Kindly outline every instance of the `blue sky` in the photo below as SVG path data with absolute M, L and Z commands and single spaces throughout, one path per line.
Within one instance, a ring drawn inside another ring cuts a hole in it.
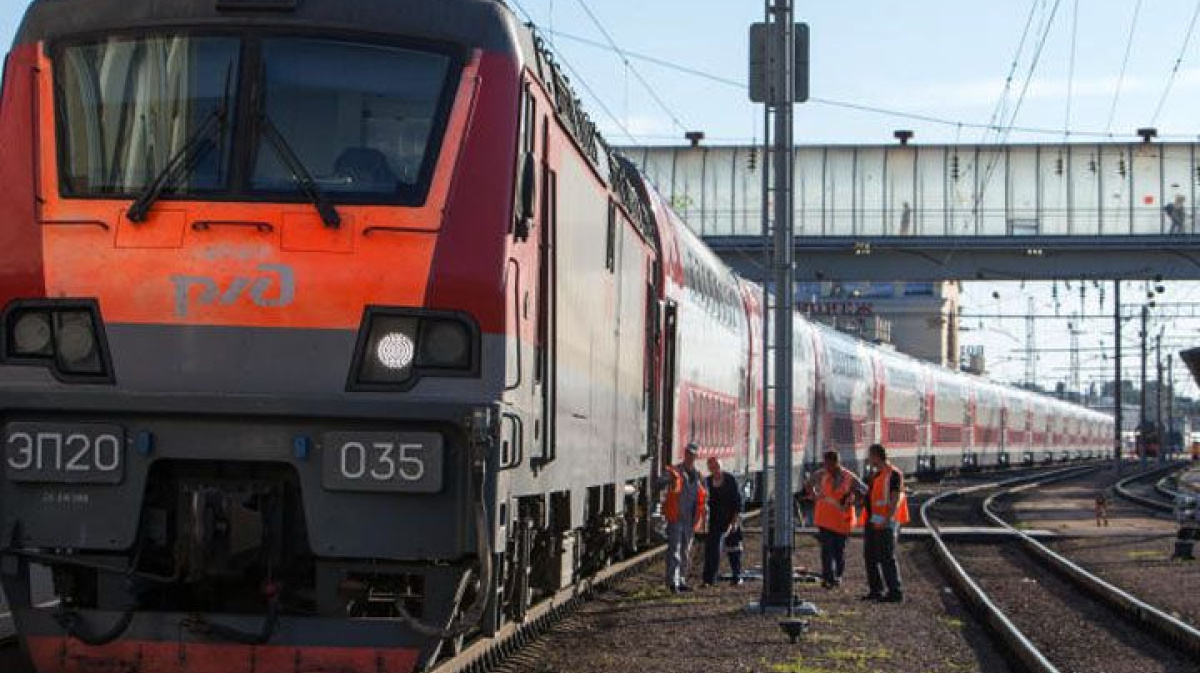
M 1060 141 L 1064 130 L 1111 133 L 1129 139 L 1137 127 L 1156 125 L 1161 134 L 1196 139 L 1200 130 L 1200 27 L 1181 53 L 1198 0 L 1018 0 L 1014 2 L 984 2 L 980 0 L 870 0 L 830 2 L 798 2 L 797 18 L 812 26 L 812 96 L 970 123 L 988 123 L 1003 99 L 1008 121 L 1024 89 L 1016 125 L 1048 129 L 1050 134 L 1013 134 L 1003 137 L 980 130 L 847 110 L 814 102 L 798 107 L 796 137 L 800 143 L 890 143 L 893 129 L 915 129 L 918 142 Z M 712 143 L 758 140 L 761 114 L 740 89 L 631 58 L 629 68 L 618 54 L 580 41 L 608 42 L 579 0 L 516 0 L 552 40 L 558 53 L 575 71 L 576 87 L 604 132 L 615 144 L 680 142 L 684 128 L 704 131 Z M 593 0 L 587 6 L 620 48 L 673 62 L 737 83 L 746 79 L 747 26 L 762 17 L 762 3 L 756 0 Z M 963 335 L 964 344 L 986 344 L 996 377 L 1018 381 L 1023 375 L 1024 324 L 1019 321 L 980 326 L 976 320 Z M 970 284 L 966 293 L 967 311 L 1021 313 L 1032 295 L 1040 313 L 1054 311 L 1054 294 L 1049 284 Z M 4 0 L 0 15 L 0 42 L 10 43 L 25 1 Z M 1069 342 L 1065 322 L 1039 323 L 1038 343 L 1062 346 Z M 1200 301 L 1200 283 L 1170 283 L 1164 301 Z M 1051 377 L 1065 377 L 1066 354 L 1044 354 L 1038 366 Z M 1080 344 L 1086 348 L 1099 346 L 1110 323 L 1090 325 Z M 1168 330 L 1179 336 L 1196 335 L 1200 320 L 1178 320 Z M 1183 57 L 1160 115 L 1154 114 L 1179 56 Z M 1080 301 L 1062 287 L 1058 304 L 1068 312 Z M 1182 368 L 1175 375 L 1181 391 L 1198 392 Z M 1092 288 L 1087 305 L 1099 311 L 1099 293 Z M 1104 364 L 1096 353 L 1085 353 L 1086 365 Z M 1027 21 L 1031 28 L 1018 56 L 1018 48 Z M 1084 378 L 1108 376 L 1102 371 L 1089 371 Z M 1122 72 L 1132 27 L 1133 40 Z M 1009 71 L 1016 73 L 1005 94 Z M 1130 285 L 1126 297 L 1140 295 Z
M 1143 0 L 1124 77 L 1121 72 L 1135 7 L 1135 0 L 1024 0 L 1002 3 L 973 0 L 866 0 L 858 2 L 800 2 L 796 16 L 812 27 L 812 96 L 971 122 L 988 122 L 1002 93 L 1026 24 L 1033 9 L 1031 30 L 1018 63 L 1009 101 L 1019 97 L 1042 34 L 1047 36 L 1016 123 L 1056 130 L 1066 127 L 1069 90 L 1072 129 L 1126 134 L 1154 121 L 1163 134 L 1194 135 L 1200 131 L 1200 120 L 1188 113 L 1200 99 L 1200 34 L 1191 41 L 1164 109 L 1155 121 L 1155 110 L 1184 41 L 1196 3 L 1191 0 Z M 589 6 L 621 48 L 680 63 L 739 82 L 746 78 L 746 24 L 761 18 L 762 3 L 712 0 L 637 2 L 630 0 L 607 0 Z M 736 89 L 633 60 L 633 64 L 685 126 L 706 131 L 714 140 L 754 138 L 759 114 Z M 618 55 L 560 36 L 555 45 L 635 136 L 679 137 L 679 130 L 625 66 Z M 810 103 L 798 111 L 797 136 L 801 142 L 833 143 L 888 142 L 895 128 L 914 128 L 920 141 L 974 141 L 985 139 L 982 132 L 846 110 Z M 582 10 L 579 0 L 519 0 L 542 28 L 605 42 L 600 30 Z M 626 141 L 616 123 L 597 109 L 596 117 L 615 142 Z M 1014 134 L 1009 140 L 1055 139 L 1059 137 Z M 1109 122 L 1119 79 L 1122 92 Z M 1074 75 L 1071 67 L 1072 33 L 1075 45 Z M 1042 30 L 1053 13 L 1049 31 Z

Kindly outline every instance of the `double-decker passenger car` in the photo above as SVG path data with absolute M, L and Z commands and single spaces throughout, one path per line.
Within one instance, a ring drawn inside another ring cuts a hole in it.
M 0 578 L 27 651 L 41 673 L 112 671 L 405 673 L 432 664 L 442 650 L 524 618 L 529 607 L 649 542 L 657 478 L 691 440 L 741 475 L 763 470 L 762 289 L 735 276 L 684 226 L 630 164 L 609 150 L 537 35 L 496 0 L 38 0 L 29 7 L 5 67 L 0 123 L 0 410 L 4 450 L 0 488 Z M 1099 426 L 1103 417 L 1006 388 L 944 370 L 797 320 L 794 450 L 799 471 L 830 447 L 858 465 L 870 442 L 891 443 L 904 469 L 942 470 L 1086 448 L 1046 431 L 1049 414 L 1078 414 Z M 30 594 L 31 566 L 52 570 L 57 604 L 46 608 Z

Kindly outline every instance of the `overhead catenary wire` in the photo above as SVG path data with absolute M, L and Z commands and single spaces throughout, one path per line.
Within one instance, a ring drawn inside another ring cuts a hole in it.
M 668 117 L 677 130 L 684 132 L 688 130 L 685 124 L 681 121 L 680 117 L 663 99 L 658 93 L 632 64 L 625 52 L 617 43 L 610 32 L 583 0 L 577 0 L 577 4 L 585 13 L 606 40 L 613 51 L 620 55 L 625 65 L 658 106 Z
M 1121 134 L 1104 131 L 1083 129 L 1067 130 L 1060 128 L 1034 127 L 1011 124 L 1005 125 L 952 119 L 938 116 L 831 98 L 813 96 L 809 98 L 809 104 L 849 110 L 961 129 L 998 131 L 1006 128 L 1015 133 L 1050 136 L 1064 136 L 1079 138 L 1110 139 L 1118 138 Z M 625 57 L 743 91 L 747 90 L 747 84 L 743 81 L 710 72 L 640 52 L 623 49 Z M 561 30 L 555 30 L 550 33 L 560 39 L 608 51 L 613 51 L 608 44 Z M 1195 140 L 1195 135 L 1180 134 L 1176 135 L 1159 135 L 1163 139 L 1180 139 Z
M 1035 75 L 1062 0 L 1055 0 L 1054 4 L 1048 17 L 1033 55 L 1019 95 L 1007 123 L 1003 124 L 1004 128 L 998 133 L 998 140 L 1000 144 L 1005 144 L 1011 136 L 1013 126 L 1022 108 Z M 1000 155 L 998 154 L 990 159 L 982 180 L 983 188 L 976 203 L 976 208 L 999 162 Z
M 1042 4 L 1044 0 L 1033 0 L 1030 7 L 1019 42 L 1011 63 L 1004 83 L 1004 87 L 989 118 L 989 126 L 998 129 L 1006 114 L 1005 106 L 1012 87 L 1024 48 L 1028 38 L 1038 6 Z M 990 131 L 990 127 L 984 132 L 983 141 L 987 139 L 986 131 Z
M 1064 138 L 1068 137 L 1071 121 L 1074 90 L 1074 81 L 1077 51 L 1077 45 L 1079 10 L 1079 0 L 1074 0 L 1073 5 L 1071 25 L 1070 52 L 1068 70 L 1068 76 L 1064 123 Z
M 1175 81 L 1187 51 L 1197 23 L 1197 19 L 1200 18 L 1200 0 L 1198 0 L 1192 14 L 1181 48 L 1172 68 L 1163 91 L 1157 103 L 1151 118 L 1151 126 L 1156 124 Z
M 595 91 L 591 87 L 579 71 L 560 53 L 556 54 L 557 58 L 598 106 L 613 123 L 619 131 L 635 145 L 639 144 L 638 139 Z M 519 0 L 509 0 L 525 18 L 526 22 L 531 26 L 538 26 L 532 16 Z
M 1131 22 L 1122 64 L 1116 85 L 1105 129 L 1106 131 L 1111 129 L 1122 90 L 1125 76 L 1131 53 L 1141 9 L 1143 4 L 1143 0 L 1137 0 L 1134 10 Z

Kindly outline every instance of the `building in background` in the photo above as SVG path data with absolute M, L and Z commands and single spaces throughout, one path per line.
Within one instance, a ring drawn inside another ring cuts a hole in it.
M 812 319 L 873 342 L 891 344 L 898 350 L 924 360 L 957 369 L 959 358 L 959 337 L 958 312 L 960 285 L 954 282 L 922 283 L 885 283 L 797 282 L 796 294 L 797 308 Z

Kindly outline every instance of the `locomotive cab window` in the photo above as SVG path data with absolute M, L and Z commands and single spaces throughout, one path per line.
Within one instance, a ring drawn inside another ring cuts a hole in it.
M 280 38 L 263 41 L 265 99 L 261 110 L 263 122 L 273 125 L 323 190 L 332 193 L 411 197 L 427 168 L 433 133 L 450 64 L 448 56 L 389 47 L 314 39 Z M 266 138 L 260 138 L 252 184 L 254 191 L 295 192 L 294 178 L 285 161 Z
M 157 177 L 190 144 L 194 145 L 191 171 L 175 180 L 169 191 L 179 195 L 227 189 L 229 172 L 233 103 L 238 81 L 240 50 L 237 38 L 167 36 L 139 38 L 113 38 L 93 43 L 67 46 L 58 57 L 57 103 L 62 191 L 67 195 L 114 196 L 135 194 Z
M 55 45 L 56 103 L 61 192 L 66 197 L 134 198 L 159 183 L 163 198 L 219 197 L 292 202 L 306 200 L 306 180 L 335 202 L 420 205 L 431 180 L 455 87 L 458 65 L 451 52 L 315 37 L 290 37 L 251 33 L 192 34 L 178 33 L 126 35 Z

